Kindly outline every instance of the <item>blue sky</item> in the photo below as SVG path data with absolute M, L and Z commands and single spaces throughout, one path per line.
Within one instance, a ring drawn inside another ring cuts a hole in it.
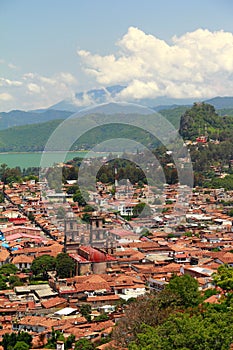
M 163 94 L 171 95 L 175 83 L 183 84 L 183 88 L 172 97 L 190 97 L 196 86 L 188 86 L 189 94 L 185 95 L 184 91 L 190 79 L 188 75 L 183 78 L 175 76 L 168 67 L 168 61 L 165 68 L 174 78 L 169 82 L 164 81 L 165 69 L 160 62 L 164 75 L 156 81 L 156 70 L 159 66 L 151 68 L 153 78 L 148 78 L 151 63 L 142 54 L 144 46 L 141 42 L 139 54 L 127 48 L 131 41 L 135 47 L 140 41 L 149 40 L 146 50 L 153 46 L 153 52 L 165 49 L 158 43 L 154 42 L 153 37 L 161 40 L 169 45 L 169 53 L 173 51 L 172 46 L 178 45 L 177 50 L 183 55 L 181 48 L 185 46 L 186 51 L 190 37 L 184 37 L 181 43 L 174 43 L 173 36 L 180 38 L 199 29 L 207 29 L 210 33 L 223 31 L 233 33 L 233 2 L 229 0 L 218 1 L 214 0 L 169 1 L 151 0 L 115 0 L 42 0 L 38 1 L 26 0 L 0 0 L 0 31 L 1 35 L 0 66 L 0 101 L 2 105 L 1 110 L 8 110 L 14 108 L 27 109 L 45 107 L 69 96 L 76 91 L 117 83 L 129 84 L 133 83 L 123 97 L 140 97 L 140 88 L 146 89 L 148 96 L 143 97 L 156 97 L 160 88 Z M 148 65 L 148 69 L 142 74 L 132 74 L 124 80 L 122 74 L 111 79 L 105 65 L 109 64 L 109 70 L 118 70 L 129 56 L 135 65 L 137 56 L 143 62 L 143 66 Z M 213 46 L 217 42 L 226 40 L 228 48 L 226 52 L 226 61 L 231 53 L 231 38 L 224 36 L 212 37 L 205 34 L 206 41 L 213 40 Z M 222 73 L 219 68 L 213 84 L 220 87 L 212 93 L 230 94 L 231 84 L 224 90 L 220 90 L 221 80 L 217 80 Z M 207 72 L 203 72 L 199 80 L 203 85 L 202 94 L 211 96 L 203 82 L 203 78 L 208 80 Z M 202 31 L 197 33 L 193 39 L 198 43 L 201 36 L 200 55 L 205 45 Z M 227 62 L 224 72 L 225 79 L 232 79 L 231 62 Z M 105 58 L 110 55 L 114 56 L 116 61 L 121 58 L 120 62 L 110 62 Z M 217 73 L 213 65 L 220 64 L 212 61 L 213 69 L 209 74 Z M 176 65 L 179 60 L 178 56 L 174 56 L 174 62 L 169 64 Z M 199 62 L 198 69 L 203 70 L 203 64 Z M 197 69 L 192 71 L 197 75 Z M 57 92 L 52 91 L 51 85 Z M 136 28 L 130 32 L 129 28 Z M 80 56 L 77 51 L 83 52 Z M 220 58 L 225 61 L 225 56 Z M 120 41 L 121 45 L 115 45 Z

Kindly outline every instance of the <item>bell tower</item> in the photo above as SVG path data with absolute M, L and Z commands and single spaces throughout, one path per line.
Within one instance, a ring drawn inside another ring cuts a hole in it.
M 76 242 L 79 240 L 79 236 L 77 220 L 72 211 L 69 211 L 66 215 L 66 216 L 64 220 L 64 231 L 65 239 L 64 237 L 65 247 L 65 252 L 66 250 L 66 244 L 70 242 Z
M 103 226 L 104 220 L 104 218 L 96 212 L 93 212 L 91 217 L 90 218 L 90 237 L 89 244 L 96 247 L 102 247 L 105 245 L 106 239 L 106 230 Z

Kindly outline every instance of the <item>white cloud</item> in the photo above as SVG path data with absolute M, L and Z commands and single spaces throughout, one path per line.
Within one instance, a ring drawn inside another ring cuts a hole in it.
M 116 55 L 111 54 L 104 56 L 93 54 L 88 51 L 80 50 L 78 54 L 83 63 L 83 68 L 87 75 L 92 76 L 101 85 L 124 84 L 128 87 L 122 91 L 120 95 L 123 99 L 138 98 L 151 98 L 159 96 L 164 96 L 184 98 L 201 98 L 219 95 L 232 95 L 233 89 L 233 34 L 231 33 L 222 31 L 212 32 L 208 30 L 200 29 L 193 32 L 187 33 L 179 37 L 174 36 L 170 45 L 164 41 L 159 39 L 152 35 L 147 34 L 137 28 L 130 27 L 127 32 L 117 44 L 119 49 Z
M 8 67 L 11 69 L 17 69 L 17 66 L 12 63 L 8 63 Z
M 58 76 L 61 80 L 62 81 L 65 83 L 70 84 L 75 84 L 77 82 L 75 78 L 72 74 L 64 72 L 61 72 Z
M 33 93 L 37 93 L 36 94 L 41 92 L 41 90 L 40 86 L 34 83 L 29 83 L 27 86 L 29 92 L 33 94 Z
M 20 109 L 25 109 L 46 108 L 66 98 L 71 98 L 77 89 L 77 82 L 74 76 L 68 72 L 62 72 L 55 74 L 52 76 L 43 76 L 32 72 L 28 72 L 16 80 L 12 80 L 5 78 L 0 78 L 0 93 L 3 101 L 9 101 L 9 103 L 1 106 L 2 110 L 7 110 L 15 108 Z M 5 93 L 6 87 L 9 93 Z
M 23 85 L 22 84 L 22 82 L 8 79 L 2 78 L 0 78 L 0 86 L 4 86 L 6 87 L 11 86 L 15 86 L 15 87 Z
M 13 100 L 13 96 L 8 93 L 0 93 L 0 100 L 3 101 L 8 101 Z
M 107 55 L 100 55 L 84 50 L 79 50 L 78 55 L 82 63 L 83 70 L 86 74 L 87 85 L 92 87 L 119 84 L 127 86 L 115 97 L 115 100 L 128 100 L 164 96 L 178 98 L 191 98 L 202 99 L 217 96 L 233 95 L 233 33 L 221 31 L 212 32 L 205 29 L 199 29 L 193 32 L 186 33 L 179 37 L 174 36 L 169 43 L 134 27 L 130 27 L 127 32 L 117 43 L 118 51 Z M 62 100 L 68 98 L 77 105 L 85 106 L 95 103 L 93 96 L 85 93 L 76 98 L 75 94 L 78 90 L 78 80 L 69 72 L 61 72 L 51 75 L 43 75 L 33 72 L 27 72 L 20 76 L 19 70 L 14 70 L 15 76 L 12 80 L 12 70 L 9 76 L 0 77 L 0 88 L 1 110 L 18 109 L 28 109 L 45 108 Z M 16 66 L 0 58 L 0 63 L 12 69 Z

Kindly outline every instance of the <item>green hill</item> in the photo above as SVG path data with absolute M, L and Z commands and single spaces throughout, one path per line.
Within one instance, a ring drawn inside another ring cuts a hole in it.
M 4 130 L 0 130 L 0 152 L 26 152 L 43 151 L 46 144 L 53 132 L 63 120 L 54 120 L 44 123 L 21 126 L 11 128 Z M 115 142 L 119 142 L 114 139 L 119 138 L 132 139 L 141 143 L 148 147 L 155 147 L 159 144 L 157 140 L 148 133 L 141 129 L 125 125 L 117 124 L 111 124 L 93 128 L 92 130 L 82 135 L 82 137 L 73 144 L 71 150 L 89 149 L 105 140 L 112 140 L 111 144 L 107 146 L 107 150 L 113 151 L 116 146 Z M 75 139 L 75 134 L 77 126 L 77 121 L 74 120 L 74 127 L 71 120 L 68 128 L 70 135 L 66 134 L 66 141 L 70 137 Z M 57 140 L 53 150 L 61 150 L 63 145 L 62 140 L 62 134 L 61 139 Z
M 179 132 L 184 139 L 195 140 L 199 136 L 205 134 L 211 139 L 218 139 L 221 141 L 228 140 L 232 140 L 233 122 L 233 117 L 225 115 L 221 116 L 216 113 L 215 108 L 211 105 L 204 103 L 194 103 L 193 107 L 186 110 L 184 114 L 181 116 Z
M 9 128 L 4 130 L 0 130 L 0 152 L 20 152 L 39 151 L 43 151 L 47 141 L 52 133 L 63 120 L 66 115 L 62 114 L 62 119 L 53 120 L 42 123 L 19 126 Z M 154 138 L 148 133 L 138 128 L 124 125 L 117 125 L 111 126 L 113 125 L 108 125 L 95 128 L 86 134 L 83 135 L 72 147 L 73 150 L 84 149 L 89 149 L 106 139 L 112 139 L 121 138 L 132 139 L 151 148 L 155 147 L 159 144 L 158 140 Z M 178 129 L 181 114 L 185 111 L 186 107 L 177 107 L 173 109 L 160 111 L 161 114 L 163 115 Z M 115 146 L 113 142 L 112 147 L 112 152 Z M 54 113 L 51 112 L 51 117 L 54 117 Z M 142 118 L 146 118 L 146 115 L 142 115 Z M 68 122 L 72 123 L 72 119 Z M 127 118 L 127 113 L 124 117 Z M 73 129 L 71 125 L 70 130 Z M 77 128 L 77 122 L 75 126 Z
M 51 134 L 62 121 L 63 120 L 55 120 L 44 123 L 29 125 L 19 126 L 11 128 L 4 130 L 0 130 L 0 152 L 14 152 L 43 151 L 46 142 Z

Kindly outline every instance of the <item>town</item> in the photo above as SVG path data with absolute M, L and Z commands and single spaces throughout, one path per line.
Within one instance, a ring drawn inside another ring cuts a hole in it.
M 76 180 L 66 181 L 60 194 L 52 190 L 48 191 L 46 199 L 42 195 L 46 184 L 32 179 L 21 182 L 1 183 L 0 187 L 2 202 L 0 206 L 0 266 L 1 275 L 0 306 L 1 342 L 7 333 L 25 331 L 32 334 L 32 348 L 55 347 L 63 349 L 67 341 L 71 341 L 71 345 L 84 339 L 94 345 L 96 349 L 118 348 L 110 335 L 132 300 L 151 293 L 157 293 L 164 290 L 173 276 L 189 275 L 198 282 L 199 290 L 203 295 L 208 289 L 217 291 L 203 301 L 207 303 L 218 303 L 223 292 L 221 288 L 217 289 L 213 277 L 221 265 L 233 266 L 233 240 L 232 217 L 226 209 L 232 198 L 232 191 L 227 191 L 222 188 L 217 189 L 194 187 L 186 210 L 179 221 L 174 212 L 181 184 L 165 184 L 159 198 L 157 192 L 146 184 L 132 185 L 129 180 L 122 183 L 115 180 L 114 187 L 97 181 L 96 192 L 89 193 L 90 199 L 88 204 L 80 200 L 75 202 L 72 193 Z M 53 337 L 55 333 L 62 334 L 62 340 Z M 183 185 L 181 190 L 185 193 L 186 189 Z M 98 210 L 93 209 L 98 203 Z

